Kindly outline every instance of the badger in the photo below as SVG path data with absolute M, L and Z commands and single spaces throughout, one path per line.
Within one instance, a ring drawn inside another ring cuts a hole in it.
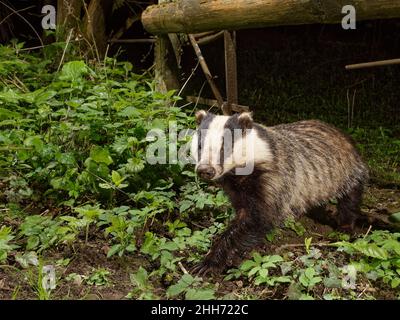
M 339 227 L 345 231 L 351 231 L 360 213 L 360 204 L 364 185 L 368 179 L 368 171 L 359 154 L 351 137 L 334 127 L 318 120 L 307 120 L 268 127 L 254 122 L 251 113 L 247 112 L 230 116 L 222 116 L 201 110 L 195 113 L 197 129 L 193 136 L 190 148 L 195 164 L 195 171 L 203 179 L 214 182 L 222 188 L 230 199 L 236 215 L 230 222 L 226 229 L 214 242 L 210 250 L 202 261 L 193 267 L 192 271 L 201 275 L 221 272 L 227 267 L 238 263 L 246 252 L 261 244 L 267 232 L 273 228 L 278 227 L 288 218 L 297 218 L 311 209 L 323 205 L 332 199 L 337 199 L 337 218 Z

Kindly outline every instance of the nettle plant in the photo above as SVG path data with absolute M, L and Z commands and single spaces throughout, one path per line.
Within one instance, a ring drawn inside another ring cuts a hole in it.
M 51 69 L 51 61 L 42 61 L 31 56 L 19 54 L 6 47 L 0 47 L 0 56 L 2 60 L 0 68 L 0 77 L 13 80 L 3 81 L 0 94 L 0 140 L 2 152 L 0 165 L 9 188 L 14 189 L 9 194 L 13 194 L 16 201 L 42 195 L 56 199 L 65 199 L 66 194 L 69 198 L 66 204 L 72 204 L 89 192 L 100 200 L 107 201 L 111 204 L 140 190 L 152 190 L 157 187 L 163 187 L 174 181 L 181 170 L 179 164 L 163 165 L 162 170 L 156 165 L 148 165 L 145 160 L 145 151 L 150 142 L 146 140 L 146 134 L 151 130 L 157 128 L 163 130 L 167 128 L 170 121 L 175 121 L 178 131 L 193 120 L 180 108 L 170 106 L 180 98 L 175 96 L 173 91 L 163 94 L 155 91 L 153 83 L 143 76 L 131 73 L 132 65 L 126 62 L 120 63 L 108 57 L 102 66 L 90 66 L 81 61 L 72 61 L 65 63 L 59 72 L 42 72 Z M 36 67 L 40 76 L 36 83 L 30 77 Z M 12 167 L 7 165 L 11 162 L 15 163 Z
M 193 181 L 191 173 L 182 174 L 182 163 L 152 165 L 146 162 L 146 149 L 152 142 L 147 137 L 148 131 L 157 129 L 166 131 L 173 121 L 175 130 L 180 131 L 192 126 L 193 118 L 181 108 L 174 105 L 180 98 L 174 95 L 173 91 L 162 93 L 156 91 L 148 76 L 132 73 L 132 64 L 107 57 L 102 63 L 88 64 L 80 60 L 67 61 L 59 68 L 53 61 L 40 55 L 25 54 L 20 51 L 22 44 L 16 44 L 14 48 L 0 46 L 0 159 L 0 183 L 4 183 L 5 189 L 3 195 L 10 205 L 23 207 L 28 199 L 44 205 L 59 206 L 64 213 L 53 218 L 45 215 L 31 215 L 20 226 L 19 237 L 24 237 L 27 250 L 43 250 L 53 245 L 70 244 L 83 234 L 87 242 L 91 228 L 102 228 L 107 236 L 114 242 L 108 256 L 136 250 L 136 234 L 138 229 L 151 226 L 156 220 L 166 221 L 179 211 L 184 217 L 211 206 L 224 206 L 226 199 L 214 189 L 212 193 L 205 192 L 205 186 Z M 49 52 L 58 50 L 59 43 L 45 48 Z M 164 140 L 155 141 L 167 145 L 169 137 L 167 133 Z M 89 201 L 90 205 L 81 206 L 82 201 Z M 72 52 L 67 51 L 66 57 L 72 58 Z M 177 141 L 178 146 L 188 141 Z

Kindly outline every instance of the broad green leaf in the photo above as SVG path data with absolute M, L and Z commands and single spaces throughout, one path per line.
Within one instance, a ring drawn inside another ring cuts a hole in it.
M 107 258 L 111 257 L 112 256 L 118 252 L 119 252 L 122 247 L 122 245 L 120 244 L 116 244 L 114 245 L 108 250 L 107 254 Z
M 395 223 L 400 223 L 400 212 L 396 212 L 398 213 L 395 213 L 389 216 L 389 220 Z
M 148 278 L 148 273 L 146 269 L 141 266 L 140 266 L 137 272 L 136 273 L 131 275 L 131 280 L 133 280 L 134 284 L 138 286 L 143 288 L 146 287 Z
M 72 61 L 65 63 L 62 68 L 60 75 L 60 79 L 63 80 L 72 81 L 76 81 L 82 78 L 82 76 L 88 73 L 88 68 L 84 62 L 85 61 Z
M 38 263 L 38 258 L 36 252 L 32 251 L 28 252 L 23 254 L 19 253 L 16 254 L 15 259 L 23 268 L 27 268 L 30 265 L 37 266 L 39 262 Z
M 24 142 L 24 145 L 28 147 L 34 147 L 37 152 L 41 152 L 43 149 L 44 148 L 44 144 L 40 136 L 33 136 L 26 138 Z
M 188 200 L 182 200 L 180 203 L 179 209 L 180 213 L 182 213 L 188 209 L 192 206 L 193 206 L 194 203 L 192 201 Z
M 213 289 L 195 289 L 189 288 L 191 289 L 188 289 L 185 295 L 186 300 L 211 300 L 216 299 L 215 297 L 215 293 Z
M 114 162 L 109 154 L 108 150 L 99 146 L 96 146 L 92 148 L 90 152 L 90 156 L 95 162 L 99 163 L 103 163 L 107 165 L 108 165 Z
M 257 265 L 253 260 L 247 260 L 241 264 L 240 269 L 240 270 L 247 271 L 249 270 Z

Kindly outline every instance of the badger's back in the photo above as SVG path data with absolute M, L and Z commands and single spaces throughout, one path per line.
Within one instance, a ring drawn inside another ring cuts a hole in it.
M 325 202 L 332 198 L 339 198 L 361 183 L 365 182 L 368 177 L 368 172 L 350 137 L 332 126 L 316 120 L 307 120 L 289 124 L 285 124 L 272 127 L 266 127 L 256 124 L 254 128 L 257 132 L 260 139 L 269 145 L 272 155 L 272 161 L 255 164 L 260 168 L 265 168 L 265 173 L 258 178 L 264 180 L 264 196 L 279 203 L 281 213 L 286 216 L 304 213 L 307 209 Z

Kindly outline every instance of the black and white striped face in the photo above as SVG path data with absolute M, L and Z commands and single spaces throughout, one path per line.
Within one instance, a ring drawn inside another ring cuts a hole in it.
M 252 173 L 254 169 L 254 163 L 256 159 L 255 150 L 262 142 L 258 137 L 256 130 L 253 129 L 253 120 L 250 113 L 236 114 L 232 116 L 225 116 L 215 115 L 202 110 L 196 113 L 196 118 L 198 125 L 198 129 L 193 137 L 191 147 L 191 151 L 196 163 L 196 172 L 203 178 L 207 180 L 214 180 L 219 178 L 229 172 L 238 175 L 247 175 Z

